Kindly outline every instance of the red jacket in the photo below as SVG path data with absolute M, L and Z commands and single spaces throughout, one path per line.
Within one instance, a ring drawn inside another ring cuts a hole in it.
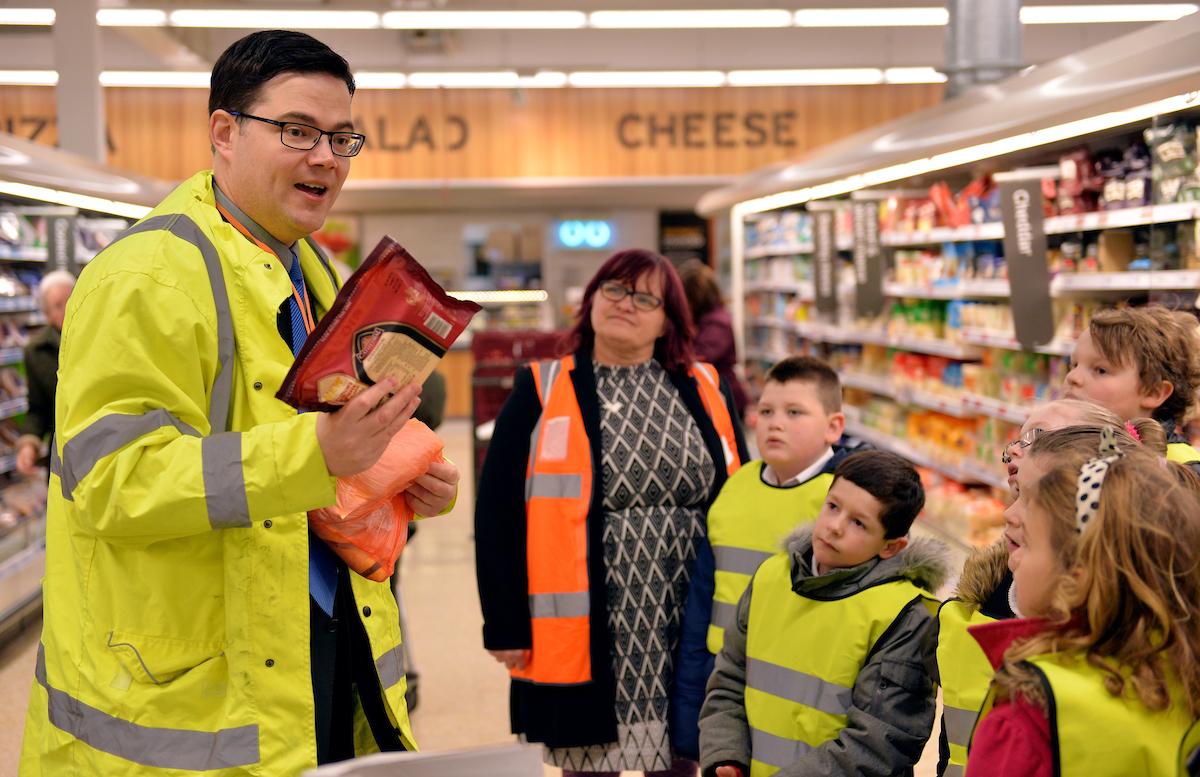
M 971 741 L 966 777 L 1054 777 L 1049 720 L 1041 708 L 1018 697 L 1012 700 L 999 702 L 977 727 Z M 975 626 L 968 628 L 995 669 L 1002 664 L 1004 654 L 1014 640 L 1035 634 L 1047 628 L 1047 622 L 1040 619 L 1010 619 Z

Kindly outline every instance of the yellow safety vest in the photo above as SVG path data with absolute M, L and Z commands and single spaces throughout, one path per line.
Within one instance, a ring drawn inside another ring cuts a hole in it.
M 802 484 L 788 488 L 773 488 L 763 483 L 760 476 L 765 462 L 755 461 L 749 463 L 730 478 L 709 510 L 707 521 L 708 537 L 714 556 L 714 592 L 710 624 L 707 634 L 707 648 L 714 655 L 719 653 L 724 641 L 724 630 L 735 622 L 737 605 L 752 576 L 761 563 L 781 550 L 783 541 L 797 526 L 816 519 L 833 480 L 833 474 L 821 473 Z
M 754 574 L 748 623 L 745 704 L 751 739 L 751 777 L 768 777 L 821 744 L 837 737 L 847 723 L 854 684 L 874 645 L 908 604 L 924 596 L 917 586 L 906 580 L 885 582 L 841 599 L 820 601 L 798 595 L 792 590 L 791 555 L 782 552 L 765 561 Z
M 994 619 L 981 613 L 978 607 L 956 599 L 949 599 L 938 610 L 939 632 L 936 654 L 943 695 L 943 711 L 942 722 L 949 748 L 949 761 L 943 777 L 960 777 L 964 774 L 967 760 L 967 749 L 978 712 L 986 697 L 994 674 L 993 668 L 979 644 L 967 631 L 968 627 L 994 621 Z
M 1129 777 L 1133 775 L 1170 775 L 1176 773 L 1182 743 L 1193 720 L 1182 703 L 1175 703 L 1163 711 L 1149 711 L 1128 689 L 1125 697 L 1115 697 L 1104 685 L 1105 674 L 1087 663 L 1081 650 L 1034 657 L 1026 661 L 1039 676 L 1046 691 L 1050 717 L 1051 748 L 1054 774 L 1063 777 Z M 981 710 L 976 729 L 992 709 L 995 699 L 994 684 Z M 1180 699 L 1180 692 L 1172 690 L 1173 698 Z
M 44 624 L 20 765 L 21 775 L 295 775 L 316 765 L 311 659 L 307 511 L 333 503 L 335 488 L 315 435 L 316 414 L 300 414 L 274 397 L 294 358 L 277 329 L 275 313 L 292 292 L 285 266 L 222 220 L 215 208 L 211 172 L 187 180 L 85 268 L 69 302 L 63 338 L 48 505 Z M 398 611 L 389 586 L 350 575 L 358 617 L 365 628 L 387 709 L 406 748 L 416 749 L 407 716 Z M 336 278 L 312 245 L 301 241 L 298 255 L 318 314 L 328 310 L 336 294 Z M 356 720 L 360 753 L 374 748 L 361 713 Z
M 1174 462 L 1185 464 L 1200 461 L 1200 451 L 1190 444 L 1182 442 L 1176 442 L 1167 444 L 1167 459 Z
M 1193 722 L 1182 742 L 1179 752 L 1177 777 L 1197 777 L 1200 773 L 1200 719 Z

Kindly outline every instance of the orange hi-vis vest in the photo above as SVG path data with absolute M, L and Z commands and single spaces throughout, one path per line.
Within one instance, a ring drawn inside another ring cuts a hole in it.
M 572 380 L 568 377 L 575 364 L 573 355 L 558 360 L 537 362 L 532 369 L 543 411 L 531 435 L 526 490 L 528 587 L 532 630 L 531 659 L 524 668 L 511 670 L 511 676 L 539 684 L 568 685 L 592 681 L 590 657 L 590 599 L 587 563 L 587 518 L 592 497 L 594 474 L 591 449 Z M 721 393 L 717 371 L 707 363 L 694 363 L 688 372 L 696 382 L 702 402 L 721 440 L 728 475 L 740 467 L 733 422 Z

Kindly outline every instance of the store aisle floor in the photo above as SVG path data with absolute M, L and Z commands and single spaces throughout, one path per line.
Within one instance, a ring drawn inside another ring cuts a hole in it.
M 471 436 L 468 422 L 450 419 L 438 430 L 446 443 L 446 454 L 463 469 L 463 482 L 455 509 L 449 515 L 423 521 L 411 545 L 406 549 L 402 563 L 403 597 L 407 618 L 405 638 L 412 650 L 413 668 L 419 675 L 419 704 L 412 717 L 418 741 L 425 750 L 466 747 L 512 741 L 508 725 L 507 674 L 482 648 L 481 619 L 475 582 L 472 530 L 474 499 L 471 469 Z M 0 651 L 0 728 L 0 777 L 15 777 L 25 711 L 30 693 L 39 626 L 34 625 Z M 933 777 L 936 760 L 936 742 L 934 738 L 917 770 L 917 777 Z M 545 775 L 559 775 L 559 770 L 546 766 Z

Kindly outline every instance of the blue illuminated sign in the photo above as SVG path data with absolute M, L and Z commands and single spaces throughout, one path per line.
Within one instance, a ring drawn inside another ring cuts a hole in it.
M 613 231 L 611 226 L 607 221 L 597 220 L 571 220 L 560 222 L 557 232 L 559 241 L 563 247 L 571 249 L 602 249 L 607 247 L 612 243 Z

